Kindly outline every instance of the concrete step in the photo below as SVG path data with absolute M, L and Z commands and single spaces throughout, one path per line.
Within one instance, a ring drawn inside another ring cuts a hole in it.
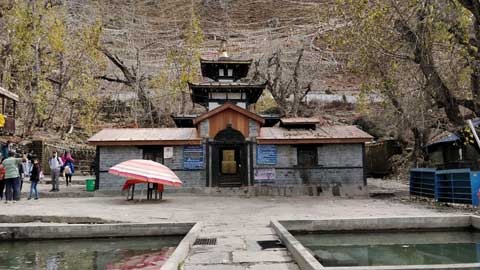
M 41 183 L 37 187 L 40 198 L 74 198 L 93 197 L 95 192 L 87 192 L 84 185 L 69 185 L 68 187 L 64 185 L 60 185 L 60 192 L 50 192 L 51 188 L 51 185 Z M 30 183 L 24 183 L 22 188 L 21 195 L 22 199 L 28 197 L 30 190 Z
M 85 185 L 85 181 L 88 179 L 95 179 L 95 176 L 92 176 L 74 175 L 73 174 L 71 183 L 74 185 Z M 45 175 L 44 179 L 42 182 L 47 184 L 51 184 L 51 175 Z M 60 185 L 65 185 L 66 181 L 64 177 L 60 177 L 59 180 Z
M 70 184 L 75 185 L 81 185 L 85 186 L 86 185 L 86 181 L 84 180 L 76 180 L 72 179 L 71 184 L 69 181 L 69 186 Z M 66 185 L 66 180 L 64 178 L 60 178 L 59 180 L 59 184 L 62 185 Z M 51 184 L 51 180 L 42 181 L 46 184 L 52 185 Z

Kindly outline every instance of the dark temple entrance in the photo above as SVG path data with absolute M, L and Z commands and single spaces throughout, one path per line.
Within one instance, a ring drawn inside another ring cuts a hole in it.
M 212 143 L 212 186 L 215 187 L 239 187 L 248 185 L 247 180 L 247 149 L 245 139 L 241 132 L 230 127 L 227 128 L 219 132 Z

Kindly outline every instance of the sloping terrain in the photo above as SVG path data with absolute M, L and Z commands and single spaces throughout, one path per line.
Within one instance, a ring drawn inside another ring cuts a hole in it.
M 94 20 L 99 17 L 104 24 L 104 44 L 130 66 L 135 65 L 136 59 L 136 48 L 149 47 L 141 50 L 140 57 L 142 65 L 142 71 L 150 75 L 158 74 L 165 64 L 167 57 L 167 52 L 182 44 L 182 33 L 186 25 L 190 23 L 192 10 L 199 16 L 204 36 L 202 56 L 206 58 L 216 57 L 220 38 L 228 38 L 229 53 L 234 57 L 259 59 L 267 56 L 279 49 L 293 61 L 295 55 L 300 48 L 305 48 L 304 60 L 315 68 L 310 70 L 314 91 L 338 93 L 355 91 L 359 82 L 338 71 L 338 63 L 333 55 L 316 47 L 318 34 L 326 28 L 322 23 L 327 16 L 333 0 L 259 0 L 164 0 L 160 1 L 148 0 L 137 1 L 121 0 L 108 0 L 97 2 L 85 0 L 67 0 L 66 5 L 73 19 L 76 23 Z M 115 72 L 112 66 L 111 72 Z

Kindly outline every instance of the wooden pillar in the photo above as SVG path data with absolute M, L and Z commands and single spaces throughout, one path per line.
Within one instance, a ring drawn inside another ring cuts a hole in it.
M 16 102 L 17 101 L 13 100 L 13 116 L 14 120 L 16 116 Z
M 208 139 L 205 139 L 203 142 L 204 147 L 205 151 L 205 167 L 206 183 L 206 187 L 210 187 L 210 166 L 211 168 L 210 159 L 211 155 L 210 154 L 210 150 L 211 148 Z
M 6 97 L 2 96 L 2 114 L 5 115 L 5 98 Z

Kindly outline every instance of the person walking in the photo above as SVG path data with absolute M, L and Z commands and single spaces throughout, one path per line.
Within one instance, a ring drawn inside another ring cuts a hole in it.
M 24 159 L 21 165 L 21 168 L 19 168 L 20 174 L 22 178 L 21 179 L 21 183 L 20 192 L 22 189 L 24 180 L 28 180 L 29 179 L 32 167 L 32 164 L 26 153 L 22 154 L 28 158 Z M 26 178 L 28 179 L 25 179 Z
M 49 165 L 51 172 L 52 188 L 49 192 L 58 192 L 59 190 L 59 179 L 61 168 L 63 164 L 62 160 L 58 157 L 57 151 L 52 151 L 52 156 L 49 161 Z
M 38 159 L 34 159 L 33 162 L 33 164 L 30 176 L 31 185 L 30 192 L 28 198 L 29 201 L 32 197 L 32 193 L 34 193 L 35 197 L 35 201 L 36 200 L 39 198 L 38 194 L 37 185 L 40 180 L 41 168 Z
M 72 177 L 72 176 L 74 172 L 74 160 L 71 155 L 69 151 L 65 151 L 61 158 L 63 163 L 63 172 L 66 182 L 66 186 L 70 185 L 68 184 L 70 183 L 71 185 Z
M 5 168 L 6 172 L 4 182 L 5 180 L 6 192 L 6 199 L 5 203 L 8 203 L 9 200 L 14 202 L 20 200 L 20 182 L 19 167 L 21 163 L 26 157 L 20 158 L 15 158 L 13 152 L 9 152 L 9 156 L 7 159 L 3 160 L 2 164 Z
M 20 182 L 19 191 L 21 192 L 23 186 L 24 176 L 24 172 L 23 161 L 21 161 L 23 162 L 18 165 L 19 177 L 19 184 Z

